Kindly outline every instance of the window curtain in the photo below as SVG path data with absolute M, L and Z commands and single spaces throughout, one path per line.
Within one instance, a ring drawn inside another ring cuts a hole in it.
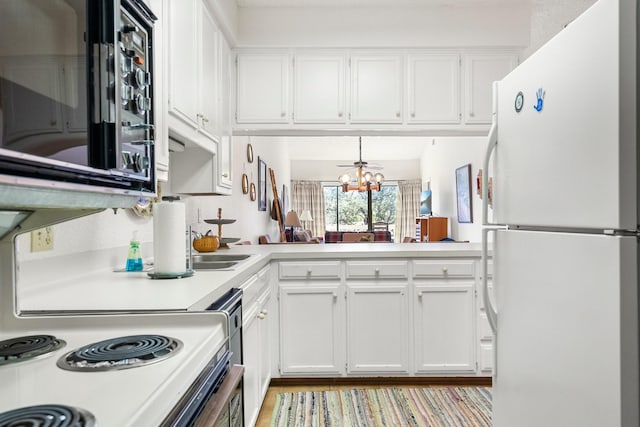
M 313 236 L 320 236 L 324 237 L 325 233 L 325 216 L 324 193 L 322 183 L 317 181 L 309 181 L 293 180 L 291 183 L 292 209 L 295 210 L 300 218 L 305 210 L 309 210 L 313 221 L 301 221 L 304 228 L 311 230 Z
M 411 180 L 409 181 L 398 181 L 398 185 L 396 211 L 396 225 L 395 242 L 402 242 L 405 236 L 414 238 L 416 234 L 416 218 L 419 214 L 420 204 L 420 197 L 422 189 L 420 180 Z

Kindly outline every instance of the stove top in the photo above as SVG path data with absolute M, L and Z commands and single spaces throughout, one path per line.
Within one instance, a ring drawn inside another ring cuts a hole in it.
M 37 405 L 11 410 L 0 414 L 0 427 L 25 426 L 25 427 L 32 426 L 78 427 L 92 427 L 96 426 L 95 417 L 90 413 L 83 409 L 62 405 Z
M 18 318 L 10 323 L 0 324 L 0 342 L 18 342 L 28 336 L 45 335 L 59 337 L 66 341 L 66 347 L 54 350 L 51 357 L 37 357 L 27 362 L 0 365 L 0 417 L 5 417 L 14 411 L 35 406 L 58 406 L 80 408 L 95 417 L 95 425 L 104 426 L 133 427 L 160 425 L 214 356 L 226 348 L 227 338 L 225 316 L 213 312 L 78 316 L 55 316 L 32 318 Z M 130 355 L 122 365 L 128 368 L 130 360 L 137 359 L 143 361 L 139 368 L 129 369 L 105 369 L 93 358 L 103 353 L 103 348 Z M 60 368 L 57 363 L 60 359 L 75 358 L 79 355 L 88 358 L 89 373 Z M 16 423 L 8 425 L 30 426 L 35 425 L 59 425 L 52 423 Z M 94 424 L 68 424 L 72 426 L 91 426 Z
M 113 338 L 86 345 L 67 354 L 58 360 L 57 365 L 63 369 L 77 371 L 101 371 L 139 367 L 144 365 L 161 361 L 176 354 L 184 346 L 180 340 L 160 335 L 133 335 L 129 336 Z
M 65 346 L 67 342 L 52 335 L 29 335 L 0 341 L 0 365 L 21 362 L 42 356 L 49 355 L 53 352 Z

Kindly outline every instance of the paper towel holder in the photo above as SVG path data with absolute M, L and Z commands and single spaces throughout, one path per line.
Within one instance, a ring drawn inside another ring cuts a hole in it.
M 192 227 L 190 224 L 185 230 L 185 246 L 188 251 L 186 263 L 185 265 L 186 269 L 184 272 L 172 273 L 157 273 L 152 271 L 147 273 L 148 277 L 152 279 L 165 279 L 184 278 L 193 276 L 194 272 L 192 265 L 192 248 L 191 241 Z M 181 200 L 179 196 L 163 196 L 160 200 L 172 202 L 177 200 Z

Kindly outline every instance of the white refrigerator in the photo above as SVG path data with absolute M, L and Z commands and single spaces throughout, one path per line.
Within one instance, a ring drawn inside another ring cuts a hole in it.
M 484 284 L 485 307 L 496 338 L 493 392 L 493 426 L 498 427 L 639 427 L 638 226 L 637 59 L 637 0 L 600 0 L 508 75 L 494 85 L 494 116 L 484 168 L 483 203 L 488 202 L 487 176 L 493 175 L 493 211 L 483 205 L 483 250 L 491 240 L 494 297 L 490 297 Z

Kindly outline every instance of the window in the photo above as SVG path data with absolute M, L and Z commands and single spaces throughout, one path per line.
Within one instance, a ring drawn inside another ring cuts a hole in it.
M 383 184 L 380 191 L 362 192 L 355 191 L 343 192 L 340 186 L 324 186 L 325 215 L 326 231 L 365 231 L 373 229 L 372 224 L 378 222 L 386 223 L 393 239 L 395 227 L 397 191 L 397 185 L 389 184 Z M 371 213 L 368 208 L 369 194 L 371 195 Z

